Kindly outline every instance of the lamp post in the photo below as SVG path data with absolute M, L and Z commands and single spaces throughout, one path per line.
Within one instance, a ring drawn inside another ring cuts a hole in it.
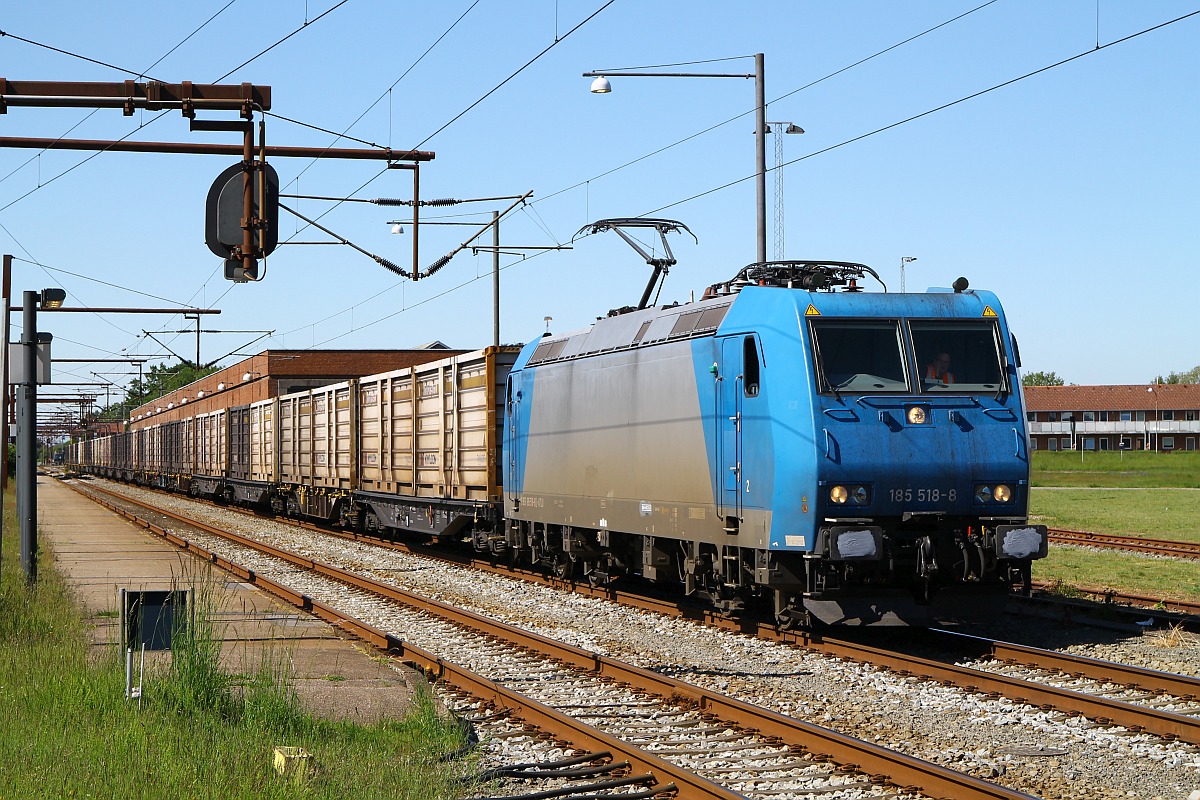
M 17 507 L 20 543 L 20 561 L 27 580 L 31 585 L 37 580 L 37 543 L 36 530 L 37 514 L 36 491 L 37 368 L 39 343 L 44 338 L 38 335 L 36 318 L 38 308 L 55 309 L 60 307 L 65 299 L 65 291 L 61 289 L 44 289 L 40 294 L 29 290 L 23 293 L 22 317 L 23 325 L 21 340 L 23 369 L 18 405 L 17 482 Z
M 583 77 L 595 77 L 591 85 L 591 91 L 600 95 L 612 92 L 611 84 L 606 76 L 621 77 L 708 77 L 754 79 L 755 85 L 756 190 L 757 225 L 757 263 L 767 262 L 766 229 L 766 137 L 767 127 L 765 111 L 764 53 L 757 53 L 753 56 L 755 63 L 754 74 L 641 72 L 629 71 L 636 68 L 619 68 L 581 73 Z
M 1148 392 L 1154 395 L 1155 406 L 1154 419 L 1154 432 L 1157 433 L 1157 424 L 1159 415 L 1158 396 L 1154 386 L 1147 387 Z M 1147 424 L 1147 446 L 1152 450 L 1157 451 L 1157 441 L 1155 441 L 1155 445 L 1151 447 L 1151 435 L 1150 426 Z
M 900 265 L 900 275 L 901 281 L 900 287 L 901 294 L 905 293 L 905 266 L 917 260 L 917 257 L 902 257 Z

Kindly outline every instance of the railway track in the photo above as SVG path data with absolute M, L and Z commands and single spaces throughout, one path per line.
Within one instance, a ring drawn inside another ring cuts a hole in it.
M 1032 598 L 1014 595 L 1009 600 L 1027 606 L 1048 605 L 1052 609 L 1046 616 L 1061 618 L 1109 616 L 1129 626 L 1144 620 L 1153 620 L 1155 625 L 1170 627 L 1178 626 L 1185 630 L 1200 631 L 1200 603 L 1177 599 L 1128 593 L 1109 588 L 1068 585 L 1059 583 L 1034 581 L 1031 586 L 1036 590 Z
M 1100 725 L 1117 725 L 1136 732 L 1144 731 L 1171 740 L 1200 744 L 1200 679 L 978 637 L 942 632 L 942 636 L 955 642 L 959 655 L 977 662 L 973 668 L 857 642 L 843 637 L 800 631 L 782 631 L 769 623 L 727 618 L 708 610 L 680 604 L 677 598 L 658 599 L 638 593 L 613 591 L 528 572 L 522 578 L 583 594 L 602 597 L 629 606 L 668 616 L 693 618 L 712 627 L 797 646 L 813 652 L 888 669 L 896 673 L 941 683 L 1087 718 Z M 402 543 L 382 543 L 389 547 L 438 559 L 446 557 L 444 551 L 410 546 Z M 465 561 L 475 568 L 511 576 L 511 570 L 476 559 Z M 380 542 L 343 533 L 338 535 L 376 545 Z M 299 526 L 325 534 L 326 530 L 304 523 Z
M 1139 537 L 1051 528 L 1049 531 L 1050 541 L 1062 544 L 1090 547 L 1095 547 L 1179 558 L 1200 559 L 1200 544 L 1189 542 L 1153 539 Z
M 608 751 L 629 762 L 648 792 L 666 791 L 671 783 L 686 797 L 770 798 L 864 790 L 894 795 L 894 786 L 933 797 L 974 798 L 1023 798 L 1029 795 L 926 762 L 689 683 L 492 620 L 478 614 L 412 594 L 396 586 L 201 523 L 118 494 L 119 501 L 107 504 L 121 513 L 123 504 L 138 504 L 206 533 L 184 536 L 144 521 L 140 523 L 177 545 L 219 565 L 399 657 L 419 664 L 432 676 L 523 718 L 583 751 Z M 220 547 L 236 550 L 238 565 L 196 540 L 202 536 L 216 537 Z M 389 631 L 405 630 L 403 638 Z

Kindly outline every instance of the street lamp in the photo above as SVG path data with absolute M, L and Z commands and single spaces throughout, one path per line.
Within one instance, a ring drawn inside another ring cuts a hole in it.
M 755 79 L 756 192 L 757 222 L 757 263 L 767 262 L 766 230 L 766 139 L 767 126 L 765 112 L 764 54 L 757 53 L 753 56 L 755 63 L 754 74 L 641 72 L 631 71 L 639 68 L 619 68 L 586 72 L 581 76 L 595 78 L 591 85 L 591 92 L 599 94 L 611 93 L 612 88 L 607 76 L 618 77 L 706 77 Z
M 23 293 L 22 316 L 23 327 L 20 342 L 22 350 L 22 371 L 18 398 L 17 457 L 17 507 L 20 547 L 20 562 L 28 583 L 33 584 L 37 579 L 37 545 L 36 530 L 37 514 L 36 491 L 38 349 L 43 342 L 46 346 L 45 361 L 48 372 L 50 361 L 49 346 L 51 335 L 38 333 L 36 317 L 38 308 L 49 310 L 61 308 L 66 296 L 65 290 L 52 287 L 41 292 L 27 291 Z
M 905 291 L 905 266 L 917 260 L 917 257 L 902 257 L 900 265 L 900 276 L 901 280 L 900 287 L 900 291 L 903 295 Z

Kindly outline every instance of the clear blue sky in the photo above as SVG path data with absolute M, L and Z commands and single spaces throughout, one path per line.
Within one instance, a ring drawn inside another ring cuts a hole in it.
M 277 115 L 376 144 L 435 151 L 420 173 L 422 198 L 533 194 L 532 202 L 505 217 L 503 245 L 562 245 L 592 219 L 646 214 L 682 220 L 698 237 L 671 236 L 676 258 L 660 301 L 685 300 L 755 259 L 753 81 L 736 79 L 613 78 L 613 94 L 591 95 L 582 71 L 709 60 L 764 52 L 768 120 L 796 122 L 807 132 L 784 140 L 786 257 L 863 261 L 898 291 L 902 256 L 917 257 L 906 271 L 906 287 L 947 286 L 959 275 L 1000 295 L 1020 342 L 1026 371 L 1052 370 L 1071 383 L 1137 383 L 1200 364 L 1199 277 L 1200 15 L 1117 42 L 1200 9 L 1200 2 L 1087 0 L 964 2 L 644 2 L 592 0 L 408 4 L 350 0 L 218 0 L 176 4 L 61 2 L 7 4 L 0 18 L 0 75 L 10 80 L 122 81 L 144 72 L 162 81 L 269 84 Z M 72 306 L 198 306 L 222 309 L 203 323 L 205 330 L 275 332 L 249 345 L 256 334 L 204 333 L 201 359 L 273 348 L 404 348 L 438 339 L 460 349 L 486 346 L 492 338 L 491 254 L 463 252 L 433 277 L 412 284 L 346 246 L 280 246 L 259 283 L 233 285 L 203 243 L 204 197 L 227 157 L 0 150 L 0 251 L 16 256 L 13 292 L 62 285 Z M 502 257 L 502 341 L 523 342 L 551 330 L 571 330 L 639 297 L 649 270 L 633 250 L 611 233 L 580 238 L 570 250 Z M 13 107 L 0 118 L 0 136 L 238 143 L 235 134 L 190 133 L 181 114 Z M 170 354 L 144 333 L 192 327 L 179 317 L 46 314 L 41 327 L 54 333 L 56 359 Z M 341 197 L 411 197 L 410 175 L 372 162 L 277 160 L 284 192 Z M 409 268 L 412 232 L 394 236 L 386 222 L 410 212 L 364 204 L 284 200 L 363 248 Z M 322 147 L 336 144 L 329 134 L 269 116 L 268 144 Z M 422 227 L 419 266 L 424 268 L 468 237 L 471 228 Z M 425 210 L 424 219 L 483 220 L 505 202 Z M 281 240 L 330 241 L 284 212 Z M 114 366 L 61 364 L 56 381 L 86 381 Z M 751 72 L 748 58 L 671 68 L 675 71 Z M 194 335 L 155 334 L 182 355 L 194 356 Z M 769 254 L 773 256 L 775 176 L 768 175 Z M 1075 56 L 1082 57 L 962 102 L 958 101 Z M 114 69 L 21 41 L 16 36 L 112 65 Z M 294 31 L 289 40 L 241 65 Z

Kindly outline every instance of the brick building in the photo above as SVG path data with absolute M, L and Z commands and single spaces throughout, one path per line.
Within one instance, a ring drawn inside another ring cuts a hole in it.
M 131 430 L 222 408 L 247 404 L 279 395 L 340 382 L 354 378 L 406 368 L 466 352 L 449 349 L 439 341 L 421 348 L 408 350 L 267 350 L 133 409 L 128 424 Z
M 1039 450 L 1153 450 L 1164 452 L 1196 450 L 1200 439 L 1200 384 L 1152 384 L 1148 385 L 1075 386 L 1030 386 L 1024 388 L 1032 447 Z

